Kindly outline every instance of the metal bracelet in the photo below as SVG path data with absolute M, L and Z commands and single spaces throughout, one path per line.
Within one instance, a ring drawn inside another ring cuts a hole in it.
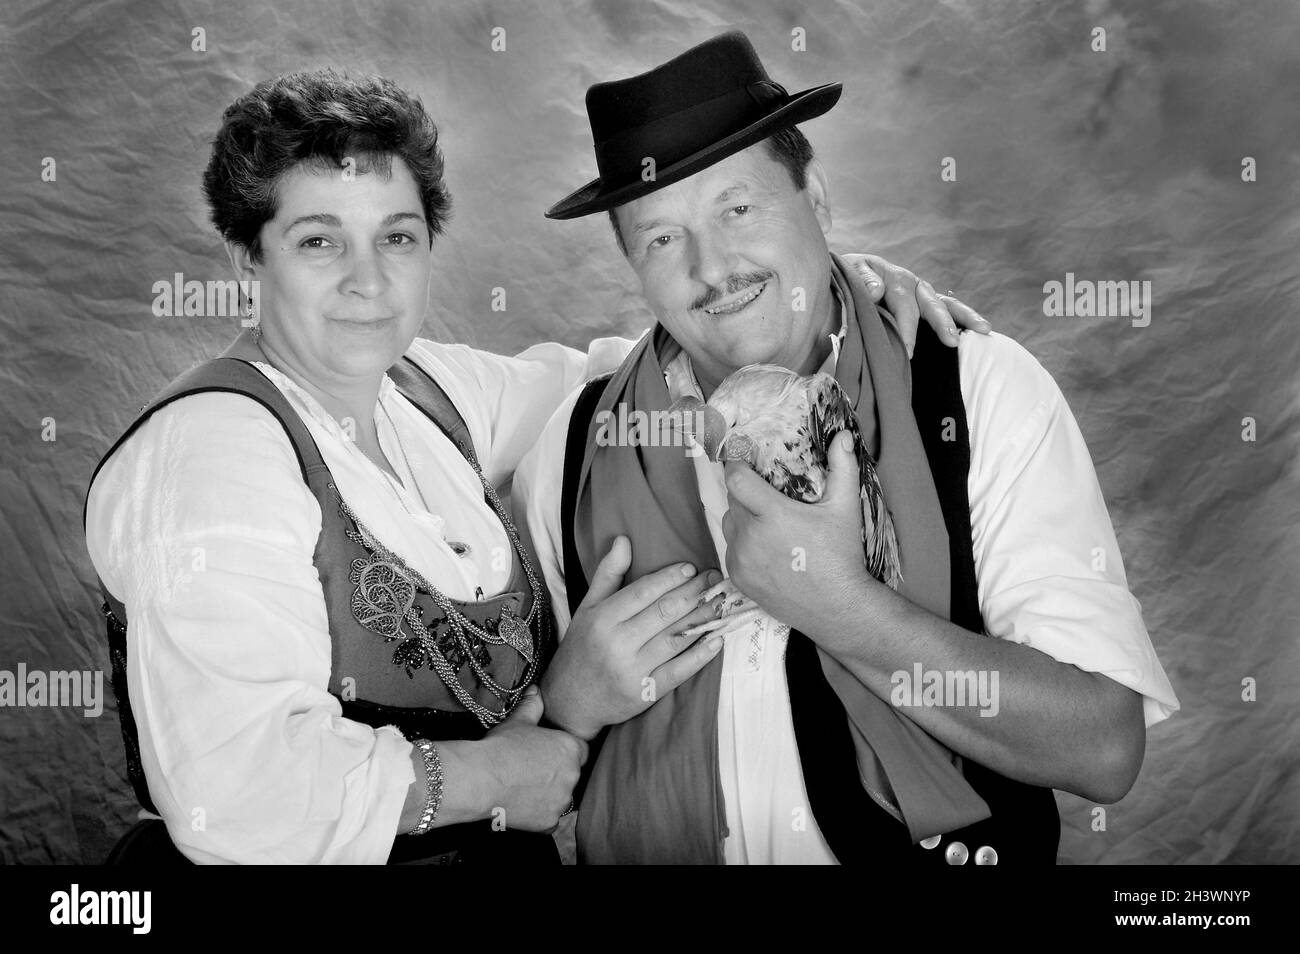
M 441 764 L 436 747 L 432 741 L 425 739 L 417 739 L 413 744 L 421 750 L 424 761 L 427 785 L 425 804 L 420 820 L 416 827 L 406 834 L 412 835 L 422 835 L 431 830 L 439 809 L 443 792 L 443 777 Z

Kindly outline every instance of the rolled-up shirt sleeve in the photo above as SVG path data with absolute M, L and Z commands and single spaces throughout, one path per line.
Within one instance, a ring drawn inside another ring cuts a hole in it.
M 1180 706 L 1143 622 L 1140 605 L 1129 589 L 1118 545 L 1085 440 L 1056 383 L 1032 355 L 1012 339 L 995 333 L 990 336 L 962 334 L 959 355 L 962 392 L 970 429 L 971 462 L 968 484 L 979 601 L 986 629 L 992 635 L 1031 646 L 1059 661 L 1107 676 L 1142 694 L 1147 727 L 1176 712 Z
M 254 401 L 238 395 L 210 393 L 186 398 L 160 410 L 118 451 L 96 480 L 88 503 L 87 538 L 91 557 L 104 585 L 125 604 L 128 616 L 128 683 L 149 791 L 177 847 L 193 861 L 211 863 L 384 863 L 390 851 L 413 772 L 409 744 L 395 728 L 375 729 L 342 717 L 340 704 L 329 692 L 331 642 L 325 603 L 313 556 L 321 524 L 320 508 L 304 482 L 292 447 L 277 420 Z

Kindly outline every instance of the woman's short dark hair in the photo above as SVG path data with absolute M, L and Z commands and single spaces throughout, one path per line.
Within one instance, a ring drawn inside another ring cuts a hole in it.
M 801 191 L 807 186 L 807 167 L 814 157 L 813 147 L 803 133 L 795 126 L 790 126 L 761 141 L 774 161 L 778 162 L 785 167 L 796 189 Z M 615 209 L 609 209 L 608 214 L 621 251 L 626 255 L 627 247 L 618 224 Z
M 288 74 L 261 83 L 226 108 L 202 182 L 214 225 L 225 239 L 248 248 L 255 261 L 261 259 L 260 230 L 276 213 L 276 185 L 282 175 L 301 162 L 334 169 L 346 168 L 345 159 L 352 158 L 356 173 L 375 171 L 389 176 L 393 156 L 405 162 L 419 190 L 430 239 L 442 233 L 450 212 L 450 197 L 443 181 L 444 162 L 438 146 L 438 130 L 419 101 L 385 77 L 354 77 L 330 69 Z

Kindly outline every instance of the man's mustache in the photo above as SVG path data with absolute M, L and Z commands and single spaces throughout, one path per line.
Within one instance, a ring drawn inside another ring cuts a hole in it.
M 692 304 L 692 310 L 699 310 L 710 307 L 724 298 L 736 294 L 753 285 L 760 284 L 769 280 L 773 277 L 773 273 L 766 271 L 734 275 L 728 278 L 723 287 L 712 287 Z

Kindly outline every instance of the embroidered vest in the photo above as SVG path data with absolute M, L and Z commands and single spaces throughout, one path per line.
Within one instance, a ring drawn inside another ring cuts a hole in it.
M 904 825 L 865 793 L 857 769 L 856 752 L 842 705 L 826 680 L 812 641 L 793 630 L 785 659 L 796 742 L 813 817 L 837 860 L 844 864 L 898 864 L 906 867 L 965 863 L 1054 864 L 1059 840 L 1059 815 L 1052 790 L 1016 782 L 968 759 L 962 759 L 962 773 L 993 813 L 988 819 L 914 846 Z M 929 326 L 922 323 L 911 365 L 913 381 L 912 407 L 935 484 L 948 533 L 951 565 L 951 621 L 975 633 L 984 633 L 975 571 L 967 483 L 970 460 L 969 433 L 961 394 L 957 352 L 943 345 Z M 579 475 L 589 423 L 608 377 L 590 382 L 577 400 L 568 432 L 561 499 L 561 524 L 567 595 L 573 613 L 590 585 L 582 573 L 573 532 Z M 603 733 L 593 740 L 576 801 L 599 755 Z M 942 438 L 955 430 L 955 441 Z
M 211 391 L 240 393 L 258 402 L 277 418 L 293 446 L 303 478 L 320 506 L 322 525 L 313 557 L 326 603 L 331 641 L 330 693 L 340 701 L 343 717 L 375 727 L 394 725 L 409 739 L 477 739 L 508 714 L 526 687 L 538 678 L 555 647 L 554 619 L 543 583 L 534 608 L 519 556 L 515 553 L 508 591 L 483 601 L 434 600 L 427 583 L 359 525 L 340 495 L 310 431 L 279 389 L 252 365 L 238 358 L 220 357 L 196 366 L 163 389 L 141 412 L 96 467 L 91 483 L 120 446 L 160 408 L 190 395 Z M 112 684 L 118 704 L 129 776 L 140 804 L 156 813 L 143 770 L 127 682 L 127 618 L 124 605 L 101 584 L 112 666 Z M 485 839 L 488 822 L 439 828 L 417 839 L 398 835 L 390 861 L 410 860 L 453 851 L 473 842 L 480 861 L 489 842 L 492 856 L 523 839 L 527 855 L 555 853 L 550 836 L 521 832 L 495 832 Z M 401 392 L 448 436 L 464 457 L 477 468 L 468 428 L 441 386 L 406 357 L 387 372 Z M 448 606 L 487 632 L 487 639 L 455 632 L 448 619 Z

